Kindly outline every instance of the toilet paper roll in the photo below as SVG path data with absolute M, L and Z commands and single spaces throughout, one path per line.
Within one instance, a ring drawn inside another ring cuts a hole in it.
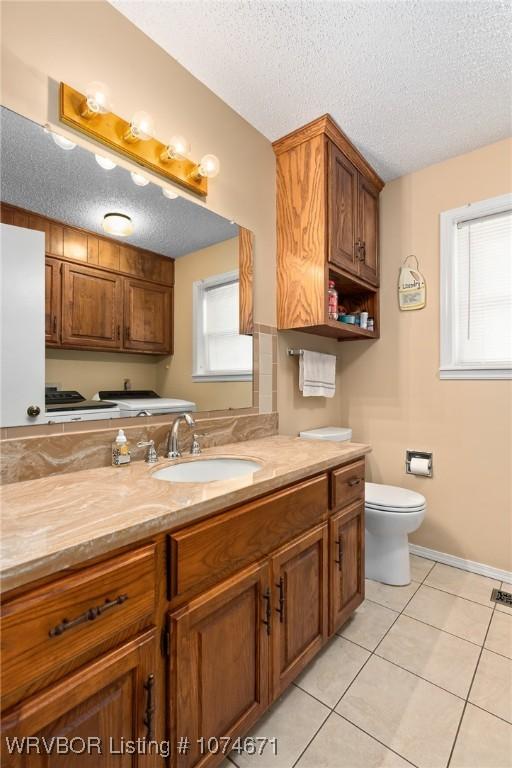
M 410 472 L 413 474 L 418 475 L 429 476 L 429 460 L 425 458 L 413 457 L 410 461 Z

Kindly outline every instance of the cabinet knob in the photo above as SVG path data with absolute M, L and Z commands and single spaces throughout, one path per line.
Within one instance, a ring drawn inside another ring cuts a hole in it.
M 36 417 L 41 414 L 40 413 L 41 411 L 39 406 L 30 405 L 27 409 L 27 415 L 30 417 Z

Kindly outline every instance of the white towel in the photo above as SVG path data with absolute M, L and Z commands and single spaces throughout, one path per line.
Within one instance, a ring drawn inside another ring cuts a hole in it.
M 304 396 L 319 396 L 331 398 L 335 395 L 336 356 L 304 350 L 300 358 L 299 367 L 299 388 Z

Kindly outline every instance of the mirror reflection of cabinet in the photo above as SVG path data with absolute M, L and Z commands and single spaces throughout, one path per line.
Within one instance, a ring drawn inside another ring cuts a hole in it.
M 124 317 L 123 348 L 135 351 L 150 351 L 155 353 L 168 354 L 172 353 L 172 288 L 132 279 L 124 278 Z
M 47 345 L 57 345 L 60 341 L 61 307 L 61 262 L 54 258 L 46 257 L 45 264 L 45 341 Z
M 122 278 L 118 275 L 80 265 L 64 263 L 62 273 L 62 344 L 77 347 L 89 347 L 113 349 L 120 349 L 122 345 L 121 338 L 120 310 L 122 299 Z

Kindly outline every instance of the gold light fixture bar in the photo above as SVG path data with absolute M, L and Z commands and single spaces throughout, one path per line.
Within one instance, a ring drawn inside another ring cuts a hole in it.
M 124 137 L 130 129 L 130 123 L 110 112 L 92 117 L 82 115 L 86 97 L 66 84 L 60 83 L 60 120 L 64 123 L 121 154 L 161 176 L 205 198 L 208 190 L 208 178 L 197 174 L 198 165 L 189 159 L 173 158 L 164 161 L 160 158 L 165 155 L 166 146 L 154 138 L 129 144 Z

